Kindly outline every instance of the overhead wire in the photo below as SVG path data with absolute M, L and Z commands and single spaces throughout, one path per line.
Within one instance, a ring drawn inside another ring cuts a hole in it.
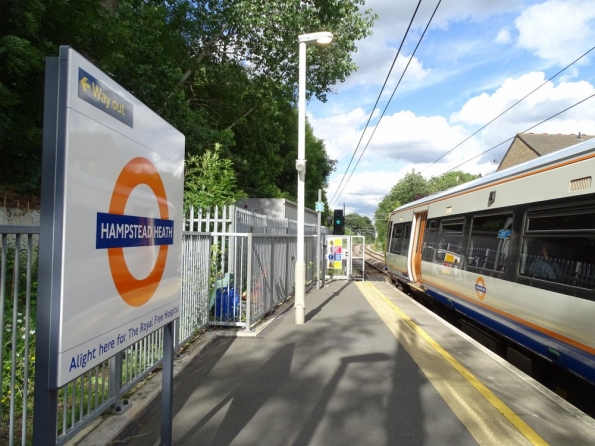
M 355 156 L 363 139 L 366 130 L 373 116 L 375 109 L 379 102 L 397 60 L 407 36 L 421 4 L 423 0 L 419 0 L 415 10 L 396 54 L 390 68 L 379 94 L 369 116 L 364 129 L 345 172 L 337 189 L 333 196 L 329 201 L 331 204 L 335 202 L 335 197 L 340 188 L 343 183 Z
M 519 133 L 525 133 L 552 119 L 573 108 L 581 104 L 594 97 L 595 97 L 595 93 L 594 93 L 566 108 L 543 120 L 531 126 Z M 516 134 L 502 141 L 488 149 L 475 156 L 452 168 L 444 172 L 440 176 L 444 175 L 455 170 L 469 162 L 485 154 L 514 139 Z
M 578 102 L 555 114 L 526 129 L 519 133 L 525 133 L 559 115 L 569 110 L 595 96 L 595 93 Z M 441 176 L 446 174 L 475 159 L 485 154 L 507 142 L 513 140 L 516 135 L 503 141 L 475 156 L 471 158 L 443 173 Z
M 355 213 L 359 214 L 359 212 L 361 212 L 370 207 L 376 204 L 370 204 L 366 206 L 353 211 L 353 213 Z
M 373 137 L 377 128 L 405 74 L 441 2 L 439 1 L 406 66 L 378 121 L 378 123 L 370 136 L 366 145 L 362 151 L 358 160 L 345 184 L 342 190 L 341 187 L 363 139 L 365 133 L 369 125 L 375 109 L 380 99 L 397 60 L 405 40 L 409 32 L 422 0 L 420 0 L 415 10 L 405 34 L 373 108 L 346 170 L 337 189 L 340 190 L 338 197 L 336 191 L 330 201 L 331 203 L 339 199 L 350 180 Z M 563 68 L 549 78 L 541 84 L 484 125 L 423 169 L 422 172 L 453 151 L 527 98 L 594 50 L 594 46 Z M 491 151 L 514 138 L 514 135 L 487 150 L 452 168 L 440 175 L 441 176 Z M 523 131 L 522 133 L 526 132 L 578 105 L 594 96 L 594 94 Z
M 566 70 L 575 63 L 580 60 L 588 54 L 595 49 L 595 46 L 594 46 L 575 60 L 552 76 L 544 82 L 522 98 L 509 107 L 473 133 L 452 148 L 430 164 L 422 169 L 420 173 L 432 166 L 478 133 L 524 100 Z
M 397 90 L 403 78 L 406 73 L 408 68 L 428 29 L 440 5 L 442 0 L 439 0 L 423 32 L 402 73 L 400 78 L 391 95 L 379 119 L 377 124 L 371 134 L 366 145 L 362 151 L 359 158 L 343 188 L 339 194 L 337 200 L 339 199 L 342 193 L 349 182 L 359 163 L 364 154 L 368 147 L 376 131 L 379 126 L 381 121 Z

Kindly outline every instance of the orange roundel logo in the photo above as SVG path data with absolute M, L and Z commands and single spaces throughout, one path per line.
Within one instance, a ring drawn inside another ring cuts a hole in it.
M 479 277 L 476 282 L 475 287 L 476 293 L 479 299 L 483 301 L 485 297 L 487 289 L 486 290 L 484 279 L 481 277 Z
M 169 245 L 173 244 L 173 221 L 169 219 L 168 204 L 164 184 L 155 166 L 147 158 L 137 157 L 128 162 L 122 170 L 116 182 L 111 199 L 108 213 L 97 213 L 97 249 L 107 249 L 110 270 L 116 289 L 124 301 L 131 306 L 138 307 L 148 302 L 156 291 L 164 272 Z M 132 275 L 125 261 L 123 247 L 131 247 L 154 246 L 159 244 L 159 249 L 156 262 L 147 277 L 139 280 Z M 147 185 L 155 195 L 158 204 L 160 219 L 125 215 L 125 209 L 129 197 L 134 188 L 142 184 Z

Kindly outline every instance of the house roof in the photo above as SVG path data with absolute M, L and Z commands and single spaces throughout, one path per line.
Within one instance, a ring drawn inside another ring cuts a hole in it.
M 543 156 L 556 151 L 595 137 L 594 135 L 572 134 L 568 135 L 558 134 L 550 134 L 544 133 L 540 134 L 532 133 L 521 133 L 516 135 L 508 150 L 504 156 L 497 170 L 499 171 L 504 169 L 538 157 Z

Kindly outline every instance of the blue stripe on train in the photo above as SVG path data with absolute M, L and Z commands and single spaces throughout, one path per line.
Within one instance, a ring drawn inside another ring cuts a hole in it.
M 449 307 L 506 337 L 535 353 L 582 377 L 595 385 L 595 356 L 561 341 L 483 308 L 476 306 L 471 303 L 440 291 L 429 289 L 425 291 L 431 297 Z

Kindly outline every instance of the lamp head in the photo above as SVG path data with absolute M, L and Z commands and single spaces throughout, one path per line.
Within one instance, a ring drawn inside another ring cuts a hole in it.
M 323 32 L 318 32 L 306 34 L 298 35 L 298 43 L 304 43 L 308 45 L 312 44 L 317 45 L 327 45 L 331 43 L 333 39 L 333 35 L 331 32 L 321 31 Z

